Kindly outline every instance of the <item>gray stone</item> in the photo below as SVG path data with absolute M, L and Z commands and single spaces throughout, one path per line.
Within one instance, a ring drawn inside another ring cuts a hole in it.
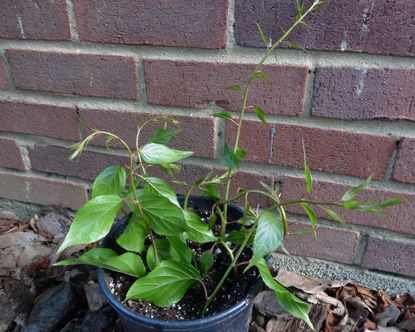
M 286 311 L 277 303 L 276 297 L 273 291 L 268 290 L 260 292 L 255 298 L 254 303 L 255 309 L 264 316 L 269 317 L 276 317 L 280 315 L 285 315 Z
M 97 283 L 91 280 L 84 285 L 84 288 L 89 308 L 92 311 L 96 311 L 100 309 L 105 303 L 106 305 L 106 301 L 101 292 Z

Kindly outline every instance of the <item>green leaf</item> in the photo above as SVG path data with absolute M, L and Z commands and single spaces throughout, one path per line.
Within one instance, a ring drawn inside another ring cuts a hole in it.
M 225 87 L 225 90 L 239 91 L 243 91 L 242 90 L 241 86 L 237 85 L 232 85 Z
M 152 229 L 157 233 L 161 235 L 177 235 L 187 230 L 187 228 L 183 211 L 180 207 L 172 203 L 166 198 L 158 194 L 153 193 L 140 189 L 137 193 L 138 200 L 144 213 L 145 214 Z
M 257 22 L 255 22 L 259 33 L 261 37 L 261 38 L 268 49 L 269 46 L 269 43 L 267 38 L 264 33 L 259 23 Z
M 217 185 L 213 184 L 211 184 L 204 186 L 203 195 L 203 196 L 213 198 L 218 199 L 220 195 L 219 189 L 218 189 Z
M 305 48 L 302 46 L 295 43 L 291 41 L 285 41 L 289 47 L 295 49 L 300 50 L 304 52 L 307 52 Z
M 312 226 L 313 233 L 316 240 L 317 240 L 316 226 L 317 222 L 317 217 L 315 213 L 311 207 L 306 203 L 300 203 L 301 206 L 307 214 Z
M 356 209 L 359 205 L 359 201 L 351 199 L 351 200 L 344 201 L 343 203 L 343 207 L 349 209 Z
M 327 208 L 322 208 L 325 212 L 328 215 L 333 219 L 338 222 L 344 224 L 346 223 L 344 219 L 339 215 L 335 212 L 334 211 Z
M 119 255 L 114 250 L 105 248 L 95 248 L 88 251 L 76 259 L 72 259 L 64 260 L 54 264 L 56 266 L 62 266 L 82 264 L 86 264 L 95 266 L 118 272 L 140 278 L 146 275 L 146 270 L 143 262 L 140 256 L 129 252 Z
M 146 180 L 147 183 L 143 189 L 151 192 L 155 192 L 162 196 L 166 198 L 173 204 L 177 206 L 180 206 L 178 202 L 176 193 L 174 191 L 169 185 L 167 182 L 159 178 L 153 177 L 147 177 Z
M 236 155 L 234 150 L 232 149 L 225 143 L 224 148 L 224 154 L 220 160 L 221 164 L 227 167 L 232 170 L 237 169 L 239 168 L 240 160 Z
M 240 245 L 244 242 L 246 235 L 246 229 L 242 227 L 238 230 L 232 230 L 226 238 L 226 242 L 230 242 L 234 244 Z M 251 236 L 247 243 L 248 245 L 252 245 L 253 243 L 253 238 L 255 238 Z
M 179 129 L 159 128 L 157 128 L 153 134 L 150 140 L 151 143 L 161 144 L 165 145 L 169 143 L 173 137 L 177 135 L 180 131 Z
M 96 197 L 87 202 L 76 214 L 69 231 L 65 238 L 65 239 L 58 251 L 61 252 L 66 248 L 73 245 L 89 244 L 99 240 L 108 234 L 117 212 L 122 206 L 123 199 L 121 197 L 114 195 L 105 195 Z
M 232 114 L 229 112 L 216 112 L 218 113 L 214 113 L 213 112 L 212 117 L 222 118 L 228 120 L 232 120 Z
M 304 168 L 306 183 L 306 192 L 309 193 L 312 191 L 312 179 L 311 175 L 310 170 L 307 164 L 306 152 L 305 147 L 304 140 L 302 140 L 303 155 L 304 163 Z
M 168 236 L 167 238 L 170 243 L 170 253 L 172 258 L 177 261 L 190 264 L 191 260 L 192 260 L 193 254 L 192 250 L 188 247 L 186 241 L 183 236 L 184 235 L 180 235 L 176 236 Z
M 126 296 L 126 300 L 131 299 L 139 299 L 148 301 L 160 307 L 167 307 L 179 301 L 193 284 L 200 281 L 200 275 L 196 268 L 189 264 L 185 264 L 177 261 L 170 260 L 161 262 L 155 269 L 146 276 L 136 281 L 129 290 Z
M 352 199 L 361 192 L 368 186 L 372 179 L 372 176 L 369 176 L 366 180 L 359 184 L 358 186 L 352 187 L 346 191 L 342 198 L 342 201 L 349 201 Z
M 310 328 L 314 330 L 313 325 L 309 318 L 308 314 L 309 308 L 308 304 L 300 299 L 290 292 L 275 280 L 272 276 L 264 259 L 261 259 L 255 263 L 255 264 L 258 269 L 263 280 L 266 285 L 267 286 L 274 291 L 278 301 L 284 309 L 294 316 L 299 318 L 305 321 Z
M 171 259 L 170 244 L 168 240 L 164 239 L 156 239 L 149 247 L 147 251 L 146 257 L 146 261 L 148 266 L 150 270 L 154 270 L 159 263 L 160 264 L 163 260 L 164 261 Z M 156 263 L 154 248 L 154 246 L 155 246 L 157 250 L 158 264 L 157 264 Z
M 253 79 L 257 79 L 261 78 L 266 85 L 268 82 L 266 73 L 262 70 L 258 70 L 258 71 L 252 74 L 251 73 L 251 78 Z
M 242 149 L 237 149 L 235 152 L 235 157 L 240 160 L 241 159 L 245 157 L 246 156 L 246 152 Z
M 127 226 L 122 233 L 116 240 L 119 245 L 126 250 L 139 253 L 145 251 L 145 247 L 144 243 L 148 235 L 148 231 L 144 225 L 143 220 L 138 219 L 137 214 L 133 214 Z
M 154 164 L 158 165 L 163 164 L 169 164 L 188 157 L 194 153 L 190 151 L 185 151 L 177 150 L 170 148 L 162 144 L 153 143 L 149 143 L 144 145 L 139 152 L 143 160 L 144 161 L 149 164 Z
M 204 223 L 198 215 L 194 212 L 188 210 L 184 210 L 185 217 L 187 226 L 186 237 L 189 240 L 200 243 L 206 243 L 216 241 L 217 237 L 213 235 L 212 230 L 210 230 L 208 225 Z
M 253 256 L 252 260 L 255 261 L 275 251 L 279 247 L 282 242 L 284 235 L 283 225 L 276 215 L 268 211 L 264 211 L 259 218 L 255 236 L 253 246 Z
M 199 259 L 200 271 L 200 272 L 202 276 L 206 274 L 211 269 L 214 264 L 214 258 L 213 254 L 211 250 L 207 250 L 203 252 Z
M 265 124 L 267 124 L 267 121 L 263 110 L 259 107 L 255 105 L 254 106 L 253 108 L 258 118 L 259 119 Z
M 107 168 L 97 176 L 94 182 L 92 189 L 92 193 L 91 198 L 94 198 L 98 196 L 114 194 L 115 195 L 120 195 L 125 192 L 126 180 L 126 172 L 123 166 L 119 165 L 117 166 L 111 166 Z
M 393 197 L 377 204 L 377 206 L 383 208 L 398 205 L 402 203 L 402 200 L 400 198 L 396 197 Z

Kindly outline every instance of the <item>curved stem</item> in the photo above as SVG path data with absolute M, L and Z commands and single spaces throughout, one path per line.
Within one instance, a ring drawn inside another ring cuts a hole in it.
M 186 194 L 185 197 L 183 205 L 183 209 L 186 210 L 188 206 L 189 196 L 190 198 L 191 192 L 197 187 L 194 183 L 189 189 Z

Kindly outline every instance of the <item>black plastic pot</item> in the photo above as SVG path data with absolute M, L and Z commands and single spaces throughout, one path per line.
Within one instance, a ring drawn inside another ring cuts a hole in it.
M 166 331 L 225 332 L 241 332 L 248 331 L 252 312 L 253 300 L 253 294 L 250 294 L 247 298 L 232 306 L 220 313 L 204 318 L 187 321 L 167 321 L 149 318 L 139 315 L 128 308 L 118 301 L 108 288 L 105 278 L 105 271 L 102 269 L 98 269 L 98 282 L 101 289 L 108 302 L 118 313 L 125 332 L 131 332 L 138 331 L 143 332 Z M 116 249 L 117 245 L 115 241 L 126 225 L 126 219 L 117 224 L 103 241 L 102 246 Z M 197 196 L 190 198 L 189 204 L 195 212 L 209 210 L 215 202 L 215 200 Z M 237 220 L 242 216 L 242 212 L 241 208 L 235 205 L 230 205 L 228 209 L 229 220 Z M 179 197 L 179 202 L 183 199 Z

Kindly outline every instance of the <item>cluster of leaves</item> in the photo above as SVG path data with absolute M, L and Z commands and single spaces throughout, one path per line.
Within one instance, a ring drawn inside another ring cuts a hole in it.
M 263 65 L 274 49 L 284 41 L 290 32 L 321 4 L 322 0 L 315 0 L 307 10 L 297 1 L 298 14 L 295 23 L 272 45 L 258 25 L 260 34 L 267 47 L 267 52 L 250 75 L 245 86 L 233 85 L 226 88 L 241 94 L 242 101 L 238 120 L 233 118 L 230 112 L 220 112 L 212 115 L 232 122 L 237 127 L 233 147 L 225 144 L 221 163 L 228 169 L 222 174 L 209 173 L 190 187 L 181 206 L 174 191 L 165 180 L 149 175 L 148 168 L 159 167 L 169 174 L 178 169 L 176 162 L 191 156 L 192 152 L 173 149 L 167 146 L 178 131 L 169 125 L 177 123 L 169 116 L 156 117 L 137 126 L 136 143 L 133 149 L 126 142 L 115 134 L 90 128 L 92 133 L 74 147 L 72 158 L 78 157 L 92 139 L 102 136 L 106 137 L 107 142 L 116 141 L 128 151 L 130 161 L 128 166 L 111 166 L 98 175 L 93 184 L 91 199 L 77 212 L 68 234 L 60 248 L 59 253 L 70 246 L 97 242 L 108 234 L 118 213 L 122 211 L 128 218 L 128 224 L 116 241 L 126 251 L 120 254 L 109 248 L 95 248 L 75 259 L 61 261 L 56 265 L 88 264 L 127 274 L 137 278 L 127 293 L 127 299 L 146 300 L 158 306 L 169 306 L 179 301 L 190 287 L 199 285 L 205 289 L 203 277 L 214 265 L 213 249 L 204 251 L 199 258 L 189 246 L 189 242 L 201 244 L 210 243 L 209 247 L 224 246 L 232 261 L 211 295 L 206 293 L 205 311 L 213 300 L 231 271 L 237 264 L 242 251 L 249 245 L 252 249 L 252 257 L 245 269 L 257 268 L 265 284 L 274 291 L 278 300 L 287 311 L 311 324 L 308 315 L 308 305 L 287 290 L 271 276 L 265 258 L 279 248 L 288 234 L 288 223 L 284 208 L 288 205 L 297 204 L 306 211 L 315 232 L 317 219 L 313 206 L 321 207 L 334 221 L 345 222 L 331 207 L 351 209 L 381 214 L 385 207 L 398 204 L 398 199 L 391 199 L 377 203 L 373 199 L 362 202 L 355 198 L 370 182 L 370 178 L 359 185 L 348 190 L 339 202 L 322 202 L 306 199 L 312 190 L 312 180 L 304 149 L 305 193 L 300 199 L 281 201 L 279 189 L 262 184 L 264 188 L 252 190 L 240 189 L 234 197 L 230 197 L 230 184 L 246 153 L 238 146 L 245 112 L 251 107 L 259 119 L 266 124 L 265 112 L 258 105 L 248 106 L 247 101 L 254 80 L 262 80 L 266 85 L 267 77 Z M 194 212 L 187 208 L 189 197 L 195 188 L 202 189 L 205 195 L 216 198 L 218 202 L 213 205 L 209 222 L 205 222 Z M 238 221 L 240 229 L 227 232 L 227 205 L 241 198 L 245 200 L 242 218 Z M 154 122 L 163 124 L 153 135 L 147 144 L 139 145 L 140 133 L 145 126 Z M 272 202 L 271 206 L 262 211 L 250 206 L 248 198 L 252 194 L 264 196 Z M 213 227 L 215 223 L 220 224 L 220 231 L 214 234 Z

